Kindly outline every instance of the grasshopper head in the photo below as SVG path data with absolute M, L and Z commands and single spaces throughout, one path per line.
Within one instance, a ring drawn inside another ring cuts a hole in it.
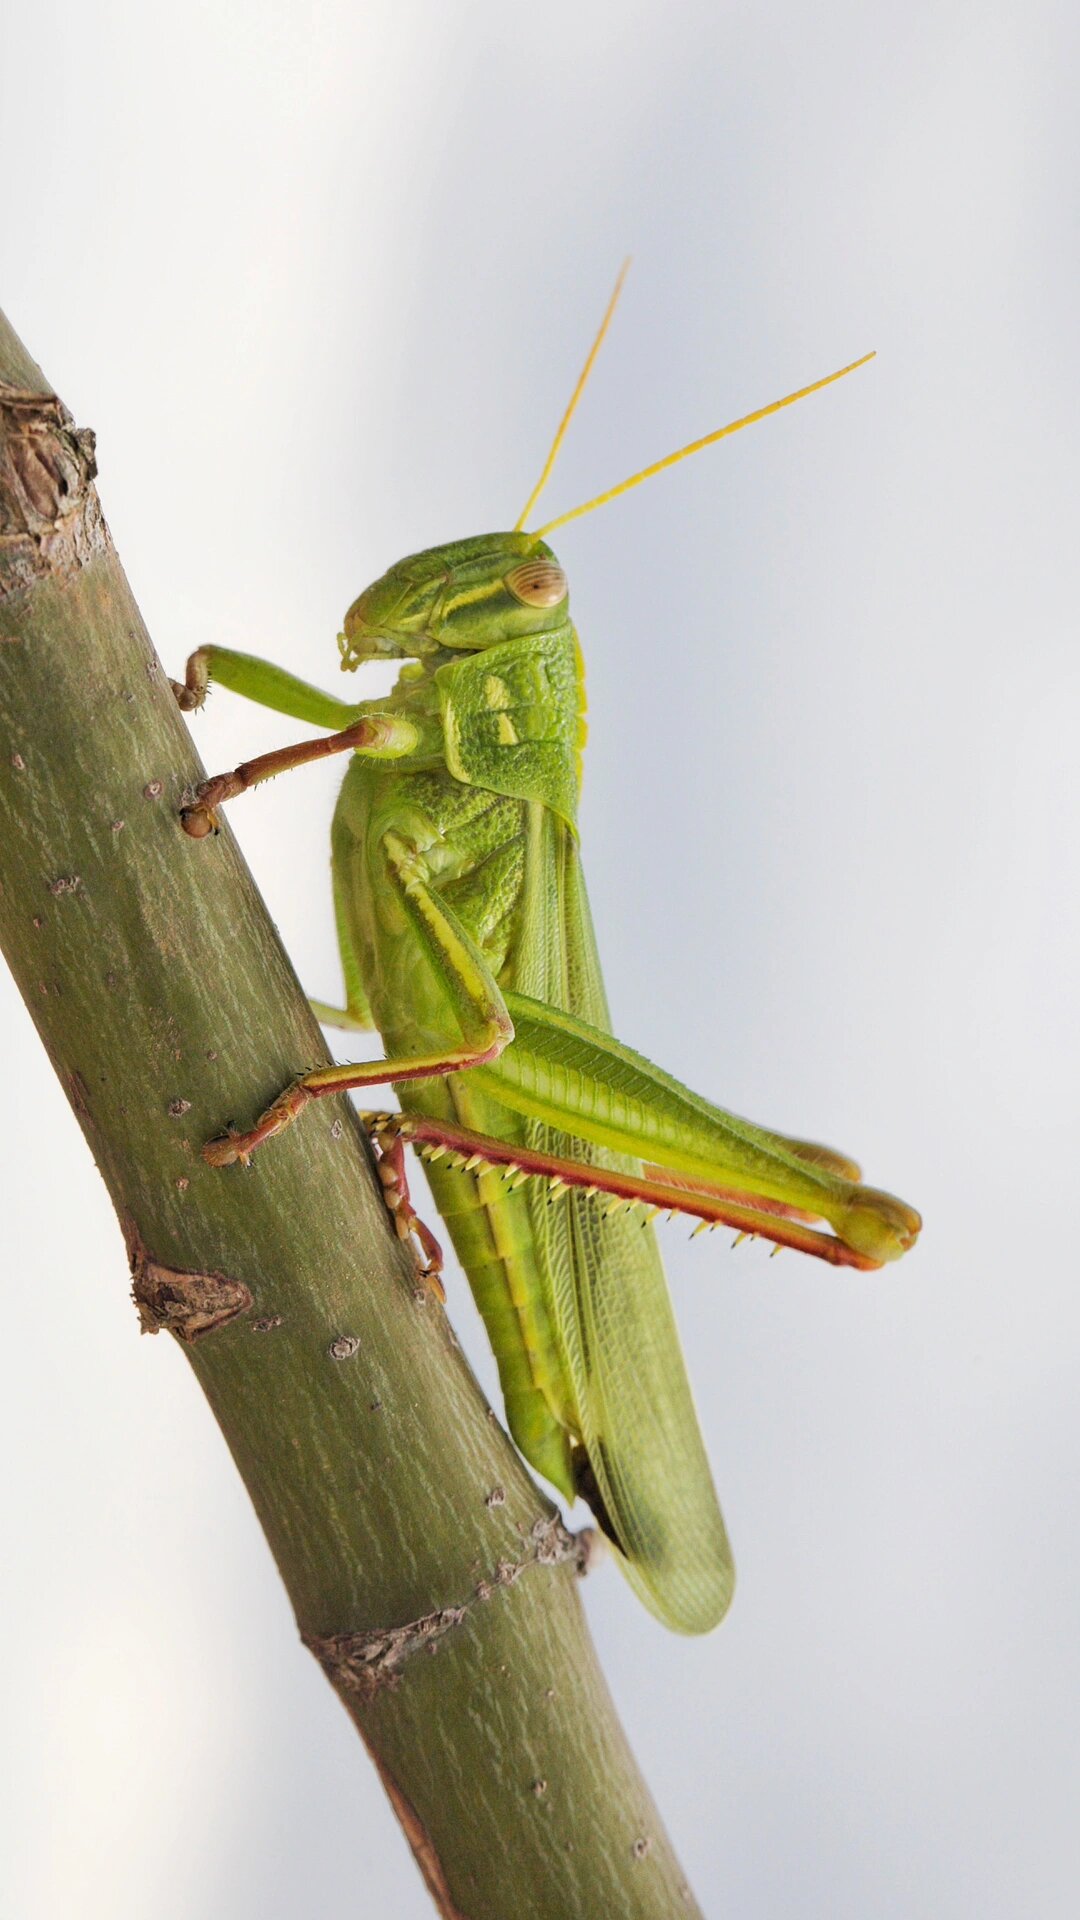
M 506 532 L 481 536 L 429 549 L 400 561 L 362 593 L 347 612 L 339 644 L 345 671 L 373 658 L 426 657 L 446 650 L 473 651 L 560 623 L 564 619 L 569 585 L 549 546 L 526 532 Z

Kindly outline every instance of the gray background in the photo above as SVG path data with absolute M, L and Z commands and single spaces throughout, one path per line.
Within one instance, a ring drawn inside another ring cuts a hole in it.
M 584 820 L 588 873 L 620 1033 L 737 1112 L 833 1141 L 926 1211 L 924 1246 L 897 1270 L 864 1278 L 668 1229 L 672 1285 L 741 1574 L 730 1622 L 703 1643 L 671 1637 L 639 1609 L 609 1564 L 585 1600 L 626 1723 L 706 1909 L 739 1917 L 1071 1916 L 1077 1903 L 1077 1032 L 1077 21 L 1069 4 L 761 5 L 205 4 L 188 7 L 39 4 L 6 21 L 0 99 L 5 183 L 3 304 L 81 420 L 98 428 L 104 506 L 160 651 L 175 669 L 200 639 L 250 647 L 340 690 L 333 636 L 358 588 L 406 550 L 512 521 L 531 484 L 624 251 L 636 254 L 624 305 L 548 497 L 550 514 L 696 434 L 876 346 L 873 367 L 563 533 L 592 704 Z M 288 1606 L 224 1449 L 177 1351 L 137 1339 L 115 1221 L 20 1003 L 0 980 L 4 1064 L 3 1680 L 5 1766 L 0 1908 L 21 1920 L 427 1915 L 421 1884 L 348 1722 L 294 1637 Z M 338 990 L 324 858 L 337 773 L 328 767 L 239 803 L 232 819 L 310 990 Z M 298 732 L 221 693 L 196 731 L 212 768 Z M 490 1392 L 494 1377 L 461 1279 L 449 1303 Z

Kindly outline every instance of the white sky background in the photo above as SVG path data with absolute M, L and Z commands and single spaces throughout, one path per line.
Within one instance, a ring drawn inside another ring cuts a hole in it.
M 404 551 L 512 521 L 534 477 L 623 253 L 636 255 L 622 310 L 548 497 L 552 513 L 718 423 L 876 347 L 873 367 L 557 536 L 588 663 L 591 718 L 583 831 L 595 914 L 619 1033 L 737 1112 L 839 1145 L 926 1212 L 924 1245 L 897 1270 L 864 1278 L 668 1230 L 672 1284 L 741 1579 L 731 1619 L 705 1642 L 666 1635 L 607 1566 L 587 1587 L 587 1609 L 626 1724 L 705 1910 L 745 1920 L 1074 1915 L 1078 1887 L 1079 1293 L 1073 1232 L 1077 1155 L 1078 302 L 1076 9 L 1062 4 L 578 5 L 58 5 L 41 0 L 6 21 L 0 103 L 5 181 L 2 304 L 81 422 L 98 429 L 103 505 L 160 652 L 174 671 L 201 639 L 245 646 L 339 690 L 334 634 L 354 593 Z M 427 1898 L 358 1741 L 307 1655 L 237 1477 L 179 1352 L 136 1337 L 117 1228 L 82 1140 L 11 984 L 0 979 L 5 1347 L 2 1393 L 4 1800 L 0 1910 L 21 1920 L 231 1920 L 428 1914 Z M 324 768 L 239 803 L 232 819 L 305 982 L 332 997 L 338 980 L 323 862 L 337 771 Z M 196 732 L 212 769 L 298 731 L 221 693 Z M 462 1281 L 450 1300 L 489 1392 L 495 1381 Z

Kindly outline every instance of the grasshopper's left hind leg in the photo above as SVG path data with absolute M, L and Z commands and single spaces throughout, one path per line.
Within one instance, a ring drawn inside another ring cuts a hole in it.
M 524 1143 L 480 1134 L 433 1116 L 406 1111 L 401 1113 L 367 1112 L 361 1116 L 381 1155 L 407 1141 L 427 1161 L 444 1160 L 451 1168 L 502 1172 L 512 1185 L 533 1178 L 546 1184 L 550 1202 L 575 1188 L 595 1200 L 603 1211 L 614 1215 L 633 1208 L 644 1209 L 644 1218 L 681 1214 L 697 1220 L 695 1233 L 724 1224 L 736 1230 L 736 1242 L 759 1237 L 772 1242 L 775 1253 L 785 1246 L 838 1265 L 872 1270 L 882 1263 L 851 1248 L 835 1235 L 822 1232 L 809 1223 L 816 1217 L 796 1207 L 718 1185 L 674 1175 L 662 1166 L 646 1166 L 639 1171 L 610 1167 L 590 1159 L 551 1154 Z
M 494 1065 L 477 1065 L 476 1083 L 517 1112 L 604 1147 L 651 1162 L 672 1198 L 645 1194 L 652 1182 L 635 1182 L 639 1196 L 660 1207 L 683 1206 L 695 1193 L 723 1204 L 726 1212 L 709 1211 L 747 1230 L 811 1250 L 801 1223 L 808 1216 L 827 1221 L 847 1251 L 874 1265 L 898 1257 L 912 1246 L 922 1225 L 918 1213 L 894 1196 L 859 1184 L 855 1165 L 829 1150 L 785 1138 L 717 1108 L 605 1032 L 561 1010 L 508 990 L 505 998 L 515 1026 L 515 1043 Z M 580 1172 L 551 1168 L 556 1181 L 579 1183 Z M 750 1205 L 750 1220 L 738 1215 Z
M 399 1238 L 415 1237 L 423 1253 L 422 1278 L 430 1282 L 440 1300 L 445 1300 L 445 1291 L 441 1279 L 443 1256 L 441 1245 L 413 1208 L 408 1184 L 404 1140 L 401 1136 L 388 1132 L 371 1132 L 376 1155 L 376 1167 L 384 1198 Z

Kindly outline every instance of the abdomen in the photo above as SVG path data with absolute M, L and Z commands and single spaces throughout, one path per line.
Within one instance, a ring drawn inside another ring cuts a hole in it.
M 458 1035 L 447 1032 L 439 984 L 386 891 L 377 845 L 389 827 L 418 847 L 429 869 L 430 882 L 479 946 L 499 982 L 511 985 L 523 936 L 529 805 L 462 786 L 447 775 L 388 775 L 357 760 L 350 765 L 335 817 L 335 857 L 348 861 L 343 892 L 348 932 L 387 1054 L 402 1057 Z M 466 1173 L 435 1163 L 426 1169 L 436 1204 L 468 1279 L 497 1361 L 508 1426 L 525 1458 L 568 1499 L 575 1498 L 570 1459 L 573 1427 L 527 1200 L 494 1172 Z M 503 1139 L 524 1139 L 524 1122 L 472 1084 L 468 1072 L 394 1087 L 402 1107 Z

